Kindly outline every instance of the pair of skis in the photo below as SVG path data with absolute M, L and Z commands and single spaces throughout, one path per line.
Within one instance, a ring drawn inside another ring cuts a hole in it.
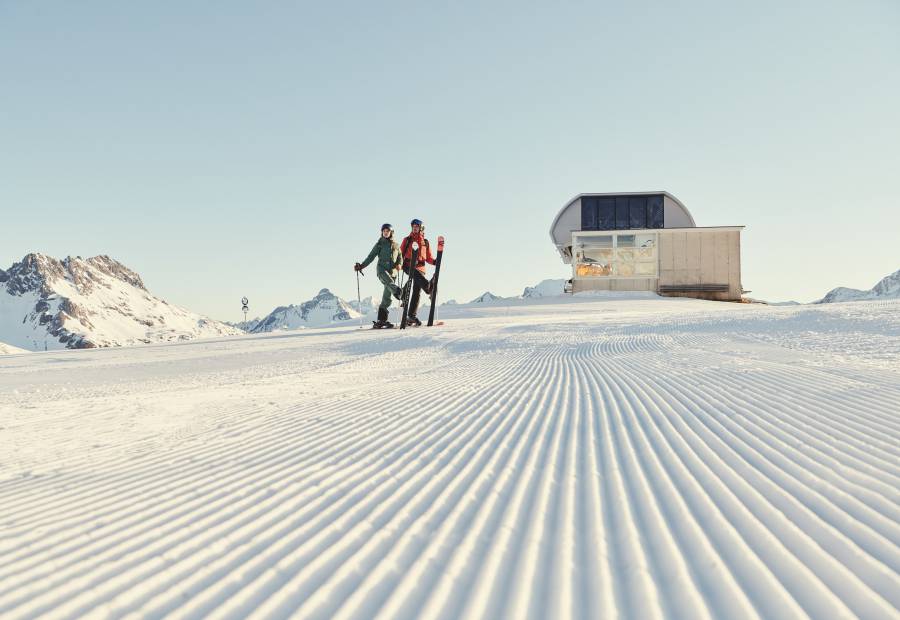
M 410 264 L 409 286 L 404 288 L 402 304 L 402 313 L 400 325 L 400 329 L 405 329 L 408 324 L 408 311 L 409 303 L 413 287 L 415 285 L 412 273 L 416 267 L 419 256 L 420 248 L 417 242 L 413 242 L 413 249 Z M 439 235 L 437 254 L 435 258 L 435 271 L 432 281 L 432 289 L 430 295 L 431 303 L 427 325 L 430 327 L 435 325 L 434 321 L 436 305 L 438 285 L 443 251 L 444 247 L 444 237 Z M 437 326 L 443 323 L 438 321 Z

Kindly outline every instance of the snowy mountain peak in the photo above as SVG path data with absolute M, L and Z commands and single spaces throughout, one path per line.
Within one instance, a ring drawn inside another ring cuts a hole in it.
M 878 282 L 871 290 L 872 294 L 877 297 L 896 298 L 900 298 L 900 270 L 897 271 Z
M 239 334 L 238 330 L 174 306 L 150 294 L 139 275 L 121 263 L 103 254 L 86 259 L 70 256 L 61 260 L 39 253 L 30 253 L 6 270 L 0 271 L 0 340 L 18 347 L 34 350 L 69 348 L 88 348 L 191 339 L 197 337 Z
M 314 298 L 298 305 L 280 306 L 263 319 L 250 331 L 254 333 L 269 332 L 276 330 L 287 330 L 326 326 L 358 318 L 361 314 L 347 302 L 334 294 L 328 288 L 322 288 Z
M 870 289 L 866 291 L 845 287 L 838 287 L 832 290 L 821 299 L 813 303 L 819 304 L 828 303 L 833 303 L 879 299 L 891 299 L 900 298 L 900 269 L 885 277 Z
M 472 300 L 470 303 L 483 303 L 490 302 L 502 299 L 501 297 L 497 296 L 492 293 L 488 291 L 484 293 L 480 296 Z
M 19 262 L 14 264 L 6 271 L 0 270 L 0 283 L 4 283 L 8 293 L 12 295 L 21 295 L 27 292 L 37 292 L 48 295 L 52 294 L 55 285 L 62 281 L 69 282 L 80 294 L 89 294 L 95 286 L 104 280 L 99 274 L 115 278 L 142 291 L 147 291 L 139 275 L 122 264 L 106 255 L 95 256 L 87 259 L 69 256 L 62 260 L 39 253 L 29 253 Z

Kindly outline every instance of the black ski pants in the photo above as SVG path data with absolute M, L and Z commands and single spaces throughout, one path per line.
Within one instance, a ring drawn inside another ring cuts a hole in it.
M 420 298 L 420 292 L 423 291 L 430 296 L 431 292 L 431 282 L 426 278 L 422 272 L 417 269 L 411 269 L 408 265 L 405 269 L 406 274 L 412 279 L 412 287 L 407 314 L 410 316 L 416 316 Z

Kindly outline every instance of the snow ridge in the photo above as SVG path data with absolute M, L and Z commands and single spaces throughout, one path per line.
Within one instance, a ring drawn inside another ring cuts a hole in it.
M 564 294 L 565 279 L 545 279 L 533 287 L 526 287 L 521 296 L 523 298 L 535 298 L 560 296 Z
M 26 353 L 27 351 L 23 349 L 16 347 L 0 342 L 0 355 L 9 355 L 13 354 Z
M 818 304 L 883 299 L 896 299 L 900 298 L 900 269 L 892 274 L 885 277 L 869 290 L 865 291 L 844 287 L 838 287 L 832 290 L 821 299 L 812 303 Z

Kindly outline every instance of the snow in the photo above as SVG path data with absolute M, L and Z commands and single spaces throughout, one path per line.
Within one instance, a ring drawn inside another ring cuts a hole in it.
M 884 278 L 870 289 L 866 291 L 844 287 L 838 287 L 832 290 L 821 299 L 813 303 L 829 303 L 884 299 L 900 299 L 900 270 L 899 270 Z
M 9 355 L 21 353 L 26 353 L 27 351 L 23 349 L 16 347 L 0 342 L 0 355 Z
M 355 311 L 363 315 L 368 315 L 376 312 L 377 305 L 372 296 L 368 296 L 361 299 L 361 302 L 354 299 L 346 303 Z
M 250 332 L 263 320 L 259 317 L 255 317 L 246 321 L 234 322 L 225 322 L 225 324 L 240 330 L 243 332 Z
M 547 279 L 542 281 L 533 287 L 526 287 L 522 295 L 523 298 L 546 297 L 559 296 L 564 294 L 565 279 Z
M 351 618 L 477 617 L 628 618 L 898 618 L 900 611 L 900 300 L 778 307 L 653 297 L 565 296 L 441 308 L 444 327 L 384 331 L 358 330 L 352 325 L 127 348 L 39 352 L 0 360 L 0 617 Z

